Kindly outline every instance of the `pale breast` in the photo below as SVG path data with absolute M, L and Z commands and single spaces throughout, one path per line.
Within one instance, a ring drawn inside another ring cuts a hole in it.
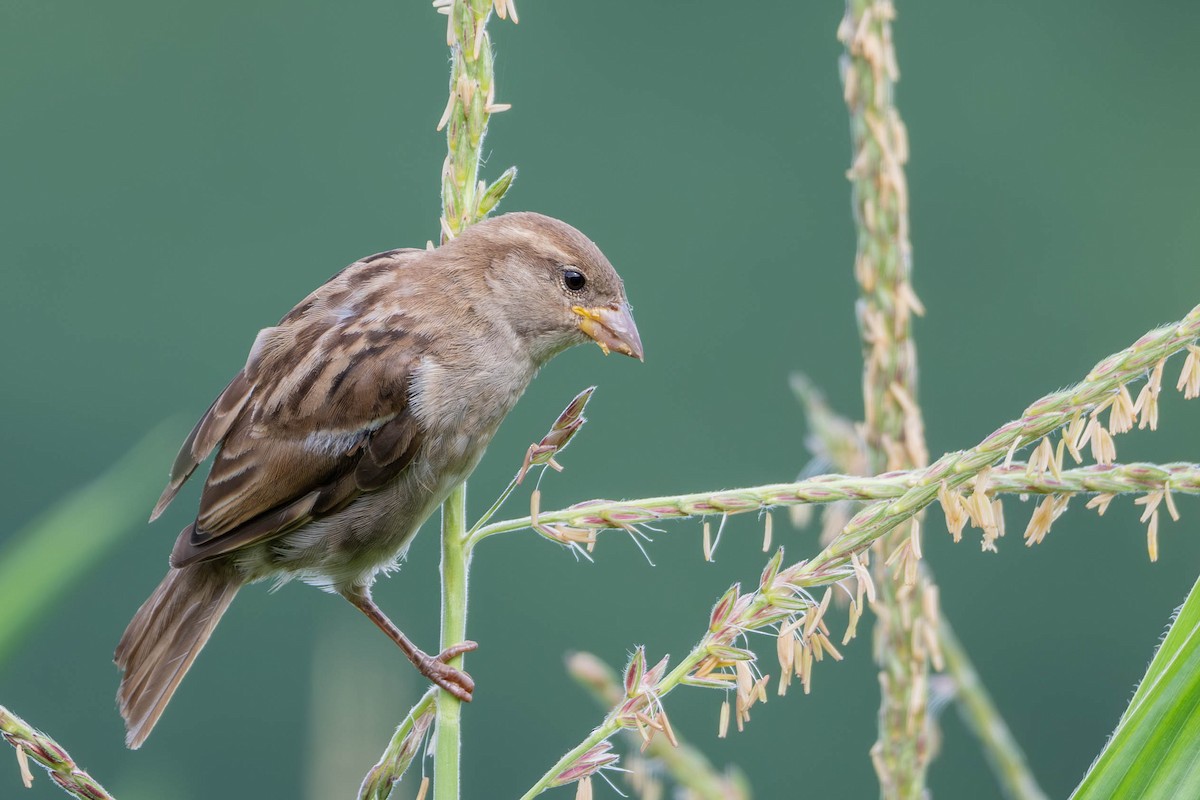
M 491 364 L 474 363 L 470 369 L 449 369 L 433 357 L 425 357 L 416 370 L 411 385 L 408 411 L 416 415 L 422 431 L 422 448 L 411 464 L 386 487 L 361 495 L 343 510 L 239 554 L 238 564 L 253 579 L 272 577 L 286 581 L 294 576 L 331 591 L 369 585 L 377 573 L 393 567 L 423 523 L 433 515 L 452 489 L 473 471 L 500 424 L 526 388 L 536 369 L 530 364 L 507 358 Z
M 410 407 L 420 421 L 423 430 L 442 433 L 452 445 L 452 432 L 477 432 L 494 431 L 502 419 L 510 412 L 536 372 L 536 368 L 528 358 L 517 354 L 502 353 L 488 359 L 471 359 L 448 366 L 443 359 L 428 355 L 423 357 L 414 371 L 409 393 Z

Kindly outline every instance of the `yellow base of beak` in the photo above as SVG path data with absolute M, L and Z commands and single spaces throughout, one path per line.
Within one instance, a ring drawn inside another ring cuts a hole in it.
M 644 361 L 644 352 L 638 331 L 627 303 L 623 303 L 618 306 L 586 308 L 581 306 L 572 306 L 572 311 L 580 317 L 579 326 L 582 332 L 595 341 L 607 356 L 610 350 L 639 359 Z

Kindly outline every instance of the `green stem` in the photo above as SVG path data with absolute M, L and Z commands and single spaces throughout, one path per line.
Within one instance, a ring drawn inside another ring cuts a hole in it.
M 443 244 L 486 216 L 511 184 L 515 171 L 510 170 L 486 190 L 477 183 L 482 147 L 490 115 L 506 107 L 494 104 L 493 57 L 485 27 L 493 6 L 485 0 L 454 0 L 445 9 L 449 16 L 447 31 L 452 60 L 448 107 L 439 129 L 445 125 L 448 153 L 442 169 L 442 238 Z M 466 534 L 465 483 L 455 488 L 443 504 L 442 552 L 442 649 L 466 640 L 467 578 L 472 545 Z M 459 797 L 460 731 L 461 702 L 447 691 L 440 691 L 437 705 L 436 728 L 434 800 L 455 800 Z M 448 663 L 461 669 L 461 655 Z
M 466 523 L 466 483 L 454 488 L 442 507 L 442 554 L 441 567 L 442 599 L 441 650 L 466 640 L 466 628 L 468 580 L 471 546 L 465 537 Z M 440 690 L 437 705 L 433 800 L 459 800 L 459 791 L 461 738 L 460 727 L 461 701 L 445 690 Z M 461 655 L 449 662 L 450 666 L 461 669 L 463 660 Z

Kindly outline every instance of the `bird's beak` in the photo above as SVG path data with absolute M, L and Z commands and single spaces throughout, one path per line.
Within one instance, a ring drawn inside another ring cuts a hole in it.
M 589 337 L 595 341 L 607 355 L 610 350 L 639 359 L 644 360 L 643 348 L 638 331 L 627 303 L 622 303 L 618 306 L 587 308 L 580 306 L 572 306 L 572 311 L 580 317 L 579 327 Z

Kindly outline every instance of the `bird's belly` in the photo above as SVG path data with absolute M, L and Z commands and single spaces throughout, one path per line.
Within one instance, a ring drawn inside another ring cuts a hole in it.
M 339 512 L 315 521 L 243 553 L 238 564 L 255 579 L 274 578 L 283 582 L 295 577 L 329 591 L 338 591 L 370 585 L 378 572 L 393 569 L 422 525 L 433 514 L 455 486 L 467 477 L 474 469 L 491 435 L 447 443 L 443 440 L 431 450 L 442 458 L 420 457 L 390 484 L 374 492 L 361 495 Z

